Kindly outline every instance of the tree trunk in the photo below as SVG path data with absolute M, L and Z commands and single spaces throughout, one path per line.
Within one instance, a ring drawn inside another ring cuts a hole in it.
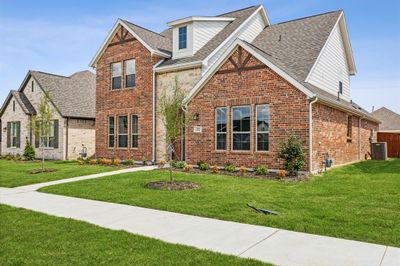
M 44 172 L 44 146 L 42 142 L 42 163 L 41 164 L 42 168 L 42 172 Z
M 170 182 L 173 182 L 173 178 L 172 165 L 172 149 L 170 149 L 169 154 L 169 170 Z

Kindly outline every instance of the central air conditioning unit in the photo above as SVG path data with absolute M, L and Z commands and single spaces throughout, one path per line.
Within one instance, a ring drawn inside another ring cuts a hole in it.
M 387 158 L 387 143 L 385 142 L 376 142 L 371 144 L 371 158 L 374 160 L 386 160 Z

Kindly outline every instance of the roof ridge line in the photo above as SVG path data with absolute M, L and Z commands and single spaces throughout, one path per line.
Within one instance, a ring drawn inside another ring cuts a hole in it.
M 47 75 L 55 76 L 57 77 L 68 78 L 70 77 L 58 74 L 51 73 L 42 71 L 30 70 L 31 73 L 39 73 Z
M 218 17 L 232 13 L 241 11 L 252 8 L 257 6 L 261 6 L 261 4 L 257 5 L 254 5 L 247 7 L 232 11 L 216 15 L 216 17 Z
M 142 26 L 138 25 L 127 20 L 121 19 L 121 20 L 125 22 L 133 25 L 147 31 L 155 34 L 160 36 L 161 37 L 166 38 L 165 36 L 161 35 L 161 34 L 154 31 L 146 28 Z
M 340 9 L 338 10 L 330 11 L 326 12 L 313 15 L 303 17 L 289 20 L 273 24 L 270 26 L 279 25 L 292 22 L 305 19 L 316 17 L 338 12 L 342 12 L 344 11 Z

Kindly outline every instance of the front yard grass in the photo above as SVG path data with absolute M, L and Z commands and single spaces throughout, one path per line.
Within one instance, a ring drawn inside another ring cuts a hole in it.
M 83 222 L 60 218 L 22 209 L 15 208 L 0 204 L 1 229 L 0 238 L 0 260 L 2 265 L 158 265 L 264 265 L 263 263 L 253 260 L 248 260 L 176 244 L 170 244 L 161 241 L 132 234 L 122 231 L 115 231 L 103 228 Z
M 220 175 L 175 173 L 176 179 L 196 182 L 200 184 L 200 189 L 188 191 L 161 191 L 144 188 L 149 181 L 168 180 L 168 171 L 137 172 L 42 188 L 41 191 L 71 196 L 126 204 L 239 222 L 280 228 L 297 231 L 389 245 L 400 247 L 400 159 L 392 159 L 388 161 L 366 161 L 334 169 L 322 175 L 313 177 L 307 182 L 288 182 L 253 179 Z M 258 214 L 246 206 L 247 202 L 257 207 L 278 211 L 278 216 Z
M 41 163 L 39 162 L 4 160 L 0 160 L 0 187 L 13 187 L 44 182 L 73 177 L 98 173 L 115 170 L 115 168 L 96 165 L 78 165 L 77 162 L 69 161 L 45 161 L 45 168 L 53 168 L 58 171 L 53 172 L 32 174 L 28 172 L 32 170 L 41 168 Z

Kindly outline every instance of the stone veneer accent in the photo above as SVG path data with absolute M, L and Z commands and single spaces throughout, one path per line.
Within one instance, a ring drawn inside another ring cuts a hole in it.
M 159 112 L 159 107 L 158 103 L 164 92 L 171 93 L 174 85 L 175 85 L 175 79 L 178 78 L 178 82 L 182 89 L 187 93 L 188 93 L 201 77 L 201 68 L 194 68 L 165 73 L 156 74 L 156 115 L 156 160 L 166 159 L 167 155 L 167 150 L 165 138 L 165 127 L 160 116 Z

